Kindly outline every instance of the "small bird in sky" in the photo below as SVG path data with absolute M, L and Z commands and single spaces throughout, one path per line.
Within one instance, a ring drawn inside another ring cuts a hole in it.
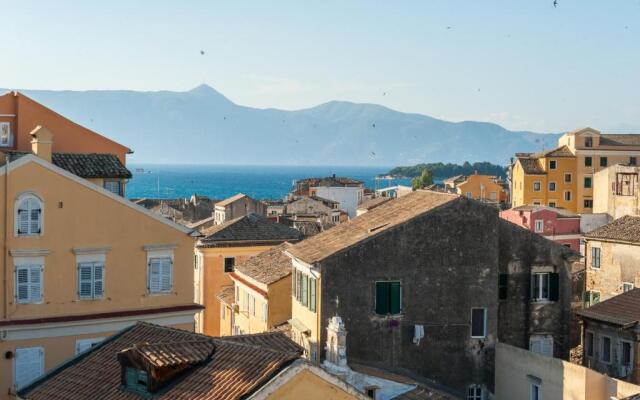
M 374 129 L 376 127 L 375 123 L 373 123 L 372 126 Z
M 205 54 L 205 51 L 204 50 L 200 50 L 200 54 L 203 55 Z
M 374 157 L 375 159 L 376 153 L 372 151 L 371 151 L 371 153 L 370 153 L 373 159 Z
M 383 96 L 386 96 L 386 92 L 383 92 Z
M 446 29 L 449 30 L 452 28 L 451 26 L 447 26 Z
M 554 8 L 556 8 L 558 4 L 558 1 L 556 0 L 554 0 L 553 4 Z

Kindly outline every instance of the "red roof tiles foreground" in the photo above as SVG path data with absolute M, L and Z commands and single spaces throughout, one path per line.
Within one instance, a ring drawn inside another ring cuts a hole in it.
M 278 372 L 300 357 L 300 353 L 293 351 L 283 351 L 283 334 L 278 332 L 263 334 L 255 340 L 248 335 L 237 339 L 213 338 L 186 331 L 144 323 L 138 323 L 105 341 L 91 350 L 78 356 L 49 373 L 19 392 L 19 397 L 25 399 L 67 400 L 86 399 L 141 399 L 140 395 L 127 391 L 121 387 L 121 366 L 116 356 L 120 352 L 140 343 L 162 344 L 165 352 L 171 343 L 209 340 L 215 347 L 209 359 L 196 366 L 177 378 L 162 390 L 154 395 L 153 399 L 173 399 L 228 400 L 245 398 L 266 383 Z M 190 355 L 190 346 L 184 346 L 180 349 L 181 357 L 190 360 L 202 360 L 202 348 Z M 157 354 L 158 347 L 152 353 Z

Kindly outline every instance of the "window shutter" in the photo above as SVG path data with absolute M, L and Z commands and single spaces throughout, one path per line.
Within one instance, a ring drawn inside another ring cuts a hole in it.
M 508 275 L 506 274 L 500 274 L 499 277 L 499 300 L 503 300 L 507 299 L 508 293 Z
M 557 273 L 550 273 L 549 276 L 549 300 L 554 301 L 558 301 L 559 297 L 559 274 Z
M 262 320 L 265 322 L 267 322 L 268 318 L 268 305 L 267 303 L 263 303 L 262 306 Z
M 161 271 L 161 264 L 157 259 L 152 259 L 149 264 L 149 292 L 156 292 L 160 291 Z
M 376 313 L 383 315 L 389 314 L 389 295 L 390 297 L 389 282 L 377 282 L 376 285 Z
M 94 298 L 102 298 L 104 289 L 103 277 L 104 269 L 104 265 L 100 263 L 95 263 L 93 266 L 94 274 L 93 279 L 94 277 L 93 287 L 94 285 L 94 292 L 93 294 Z
M 42 292 L 41 288 L 42 284 L 42 267 L 38 265 L 36 266 L 31 266 L 30 269 L 30 287 L 29 285 L 30 291 L 29 296 L 31 301 L 41 301 Z
M 18 302 L 25 302 L 29 300 L 29 267 L 16 267 L 16 297 Z
M 159 290 L 166 291 L 170 291 L 172 286 L 171 283 L 172 274 L 171 271 L 172 267 L 172 263 L 170 259 L 164 259 L 160 262 L 161 266 L 161 289 Z
M 538 275 L 535 274 L 531 274 L 531 281 L 530 288 L 531 286 L 530 295 L 530 300 L 535 300 L 537 299 L 537 295 L 539 291 L 539 282 Z
M 401 287 L 400 282 L 392 282 L 390 285 L 390 314 L 399 314 L 401 310 Z
M 310 277 L 309 284 L 310 298 L 309 303 L 309 307 L 311 311 L 315 312 L 316 310 L 316 300 L 317 302 L 316 295 L 316 289 L 317 291 L 316 284 L 316 279 Z
M 44 350 L 39 347 L 16 349 L 15 354 L 15 374 L 14 381 L 18 389 L 23 387 L 32 382 L 43 374 L 43 370 Z
M 30 229 L 29 233 L 33 234 L 40 233 L 40 223 L 41 209 L 39 208 L 34 208 L 30 210 Z
M 28 210 L 24 209 L 19 209 L 18 212 L 18 234 L 28 234 L 29 226 L 29 215 Z
M 305 274 L 302 277 L 302 293 L 301 295 L 302 299 L 302 303 L 304 306 L 308 306 L 308 278 Z
M 92 298 L 92 288 L 93 284 L 92 279 L 92 275 L 93 263 L 80 263 L 78 267 L 78 283 L 79 285 L 78 290 L 80 298 Z

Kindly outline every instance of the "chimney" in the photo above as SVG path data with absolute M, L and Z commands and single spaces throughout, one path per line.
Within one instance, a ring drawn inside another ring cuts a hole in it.
M 32 153 L 48 162 L 52 163 L 52 152 L 53 136 L 51 132 L 44 126 L 38 125 L 34 130 L 30 132 L 32 138 L 31 142 L 32 148 Z

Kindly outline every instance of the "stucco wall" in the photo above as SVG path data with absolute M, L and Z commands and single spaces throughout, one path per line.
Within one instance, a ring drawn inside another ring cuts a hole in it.
M 640 286 L 640 247 L 633 245 L 621 243 L 616 243 L 593 240 L 589 239 L 586 246 L 586 290 L 595 290 L 600 292 L 600 302 L 623 292 L 622 282 L 628 282 L 633 283 L 635 287 Z M 600 247 L 600 268 L 592 268 L 592 247 Z
M 301 399 L 310 400 L 347 400 L 356 399 L 358 398 L 348 393 L 336 386 L 324 380 L 307 370 L 303 370 L 281 386 L 270 395 L 267 399 L 288 400 L 297 400 Z
M 317 196 L 339 202 L 339 208 L 348 213 L 350 218 L 354 218 L 356 215 L 357 206 L 362 198 L 363 188 L 359 187 L 327 187 L 321 186 L 313 188 Z

